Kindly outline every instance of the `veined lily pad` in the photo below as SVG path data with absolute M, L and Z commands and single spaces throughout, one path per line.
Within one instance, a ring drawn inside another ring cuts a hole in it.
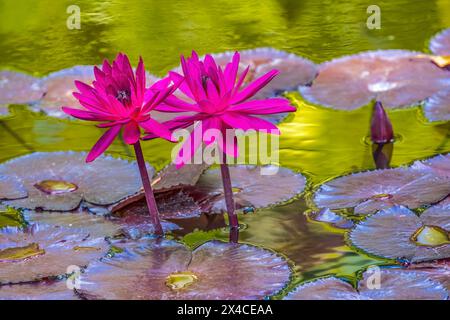
M 315 221 L 327 223 L 337 228 L 343 229 L 347 229 L 353 227 L 353 222 L 327 208 L 323 208 L 323 209 L 316 211 L 312 211 L 308 213 L 309 218 Z
M 288 264 L 280 257 L 269 251 L 256 247 L 248 245 L 226 243 L 215 241 L 208 242 L 199 247 L 192 252 L 181 244 L 171 241 L 146 241 L 127 246 L 126 251 L 111 258 L 104 259 L 89 266 L 82 278 L 83 284 L 78 292 L 82 297 L 90 299 L 123 299 L 127 300 L 168 299 L 198 299 L 205 300 L 220 299 L 224 300 L 233 299 L 261 299 L 274 294 L 281 290 L 289 280 L 290 272 Z
M 357 290 L 348 283 L 338 278 L 332 277 L 315 280 L 299 286 L 286 297 L 287 300 L 446 300 L 448 297 L 448 293 L 441 283 L 428 279 L 425 274 L 418 272 L 411 272 L 400 269 L 383 269 L 380 273 L 380 279 L 379 287 L 373 286 L 370 278 L 374 274 L 366 271 L 363 275 L 363 279 L 359 281 Z M 371 285 L 366 285 L 371 282 Z
M 2 176 L 4 175 L 0 176 L 0 199 L 17 199 L 24 198 L 27 196 L 27 192 L 23 185 L 22 185 L 17 177 L 11 176 Z
M 230 166 L 230 172 L 235 201 L 237 209 L 246 207 L 259 208 L 265 207 L 287 201 L 303 191 L 306 183 L 306 179 L 302 175 L 285 168 L 273 166 L 264 166 L 239 165 L 235 166 Z M 218 198 L 212 206 L 211 210 L 216 213 L 226 211 L 225 201 L 223 197 L 223 185 L 221 177 L 220 169 L 209 169 L 200 178 L 197 184 L 196 188 L 204 193 L 217 194 Z
M 22 73 L 10 71 L 0 71 L 0 104 L 24 104 L 33 102 L 39 100 L 43 95 L 45 91 L 45 87 L 40 79 Z
M 383 51 L 366 52 L 354 55 L 342 57 L 325 63 L 319 66 L 319 73 L 311 87 L 302 87 L 300 91 L 304 97 L 315 103 L 342 110 L 352 110 L 367 104 L 372 100 L 380 101 L 386 108 L 396 108 L 414 105 L 448 87 L 450 80 L 450 76 L 448 72 L 432 63 L 425 55 L 413 52 L 398 50 L 381 50 Z M 417 78 L 417 74 L 422 75 Z
M 38 212 L 31 210 L 26 210 L 24 213 L 25 219 L 31 224 L 45 225 L 54 228 L 73 228 L 76 230 L 82 230 L 91 237 L 100 237 L 102 238 L 114 236 L 120 232 L 120 227 L 116 224 L 103 216 L 98 216 L 84 212 L 52 212 L 42 211 Z
M 450 154 L 443 154 L 424 160 L 420 161 L 416 161 L 412 166 L 413 169 L 424 172 L 430 172 L 440 177 L 450 179 Z
M 90 84 L 94 79 L 94 75 L 93 66 L 82 66 L 80 65 L 54 72 L 45 77 L 43 81 L 46 87 L 46 91 L 44 96 L 35 107 L 35 109 L 46 112 L 49 115 L 62 118 L 68 117 L 61 109 L 62 106 L 70 106 L 76 108 L 79 104 L 77 100 L 73 97 L 73 92 L 77 91 L 75 84 L 76 80 Z
M 408 168 L 395 168 L 363 172 L 337 178 L 322 185 L 316 194 L 314 200 L 318 207 L 323 208 L 337 209 L 342 208 L 354 208 L 355 214 L 367 214 L 376 212 L 378 210 L 390 208 L 394 205 L 403 205 L 413 209 L 427 204 L 434 203 L 446 197 L 450 191 L 450 183 L 449 179 L 437 176 L 430 172 L 425 172 Z
M 69 267 L 76 266 L 81 268 L 86 266 L 90 262 L 99 258 L 105 255 L 110 247 L 102 237 L 92 237 L 87 230 L 80 228 L 70 228 L 35 224 L 24 232 L 16 230 L 8 229 L 0 233 L 0 284 L 19 283 L 28 282 L 66 274 Z
M 408 265 L 408 270 L 411 270 L 413 272 L 419 271 L 425 273 L 429 278 L 442 283 L 450 293 L 450 260 L 441 260 L 439 261 L 429 262 L 425 262 L 414 264 Z
M 450 55 L 450 28 L 447 28 L 442 31 L 432 38 L 430 42 L 430 49 L 434 54 L 439 55 Z
M 66 281 L 44 281 L 24 284 L 6 285 L 0 285 L 0 300 L 78 300 L 73 290 L 67 287 Z
M 154 224 L 152 223 L 146 206 L 141 208 L 142 210 L 136 212 L 131 209 L 127 211 L 120 213 L 123 215 L 120 217 L 115 216 L 111 221 L 115 223 L 120 229 L 120 234 L 121 234 L 130 239 L 139 239 L 151 235 L 155 234 Z M 180 227 L 174 223 L 162 220 L 161 223 L 164 232 L 167 232 L 180 229 Z
M 391 259 L 406 260 L 412 262 L 417 262 L 448 258 L 450 257 L 450 240 L 449 236 L 450 226 L 450 212 L 447 204 L 426 211 L 419 217 L 415 213 L 404 207 L 400 206 L 395 206 L 389 209 L 381 211 L 369 217 L 364 221 L 357 225 L 350 233 L 349 238 L 353 245 L 373 255 Z
M 92 163 L 85 163 L 86 153 L 70 152 L 62 152 L 42 153 L 38 152 L 11 160 L 0 165 L 0 175 L 7 177 L 16 177 L 21 184 L 20 190 L 25 189 L 27 193 L 27 198 L 7 201 L 9 205 L 20 208 L 49 210 L 54 211 L 68 211 L 77 208 L 82 201 L 104 206 L 115 203 L 141 190 L 142 186 L 137 164 L 107 156 L 102 156 Z M 0 194 L 0 198 L 5 198 L 6 194 Z M 148 166 L 151 176 L 152 168 Z
M 427 119 L 431 121 L 450 121 L 450 90 L 444 90 L 430 97 L 425 103 L 424 108 L 424 112 Z

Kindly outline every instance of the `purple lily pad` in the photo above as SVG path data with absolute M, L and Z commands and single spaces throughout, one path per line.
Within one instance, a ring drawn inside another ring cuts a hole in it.
M 79 105 L 78 101 L 73 96 L 73 92 L 77 90 L 74 83 L 76 80 L 91 84 L 94 79 L 93 66 L 82 66 L 80 65 L 54 72 L 42 79 L 46 87 L 46 91 L 44 96 L 34 108 L 40 111 L 43 111 L 51 116 L 62 118 L 66 118 L 68 117 L 61 109 L 62 106 L 68 106 L 77 108 Z
M 175 187 L 188 186 L 194 186 L 198 181 L 203 172 L 210 166 L 206 164 L 187 164 L 180 168 L 181 169 L 176 169 L 176 165 L 171 164 L 159 172 L 153 183 L 153 187 L 156 192 L 170 189 Z
M 0 285 L 0 300 L 79 300 L 76 296 L 73 290 L 68 288 L 65 281 L 42 281 L 33 283 L 9 285 Z
M 40 79 L 22 73 L 10 71 L 0 71 L 0 104 L 24 104 L 33 102 L 39 100 L 43 95 L 45 91 L 45 86 Z
M 0 234 L 0 284 L 21 283 L 34 281 L 57 276 L 66 275 L 69 266 L 85 267 L 88 263 L 105 255 L 109 251 L 109 246 L 102 237 L 93 237 L 89 234 L 89 230 L 85 230 L 81 228 L 69 228 L 46 225 L 35 224 L 24 232 L 13 229 L 3 230 Z
M 369 217 L 354 228 L 349 235 L 349 239 L 353 245 L 372 255 L 378 256 L 391 259 L 406 260 L 412 262 L 417 262 L 448 258 L 450 257 L 450 241 L 449 237 L 450 223 L 449 207 L 435 208 L 429 211 L 425 211 L 420 217 L 413 212 L 406 208 L 401 206 L 395 206 L 389 209 L 381 211 Z
M 91 237 L 100 237 L 102 238 L 114 236 L 120 232 L 120 227 L 116 224 L 103 216 L 98 216 L 84 212 L 53 212 L 26 210 L 24 213 L 24 217 L 29 223 L 34 224 L 49 226 L 53 228 L 74 228 L 78 230 L 83 230 Z
M 192 164 L 188 164 L 177 170 L 175 165 L 171 164 L 159 172 L 157 176 L 154 178 L 152 183 L 159 211 L 163 218 L 170 219 L 198 217 L 202 209 L 199 201 L 191 191 L 185 189 L 185 187 L 190 187 L 195 185 L 201 175 L 208 166 L 205 164 L 200 165 Z M 109 207 L 110 211 L 119 215 L 136 214 L 147 214 L 148 212 L 143 191 L 140 192 L 121 201 Z
M 153 235 L 155 234 L 155 229 L 153 223 L 152 224 L 146 205 L 144 210 L 136 212 L 137 211 L 132 212 L 131 210 L 121 213 L 123 215 L 120 217 L 115 216 L 112 220 L 120 229 L 120 233 L 126 237 L 134 240 Z M 167 221 L 161 220 L 161 224 L 164 232 L 166 233 L 172 231 L 181 229 L 177 224 Z
M 372 274 L 368 272 L 364 272 L 362 280 L 358 281 L 358 290 L 352 287 L 349 283 L 334 277 L 320 279 L 306 283 L 298 287 L 285 298 L 287 300 L 446 300 L 448 297 L 448 293 L 441 283 L 428 279 L 425 274 L 418 272 L 411 272 L 400 269 L 382 269 L 380 276 L 380 287 L 369 289 L 366 284 Z
M 430 121 L 450 121 L 450 90 L 444 90 L 430 97 L 425 103 L 424 107 L 424 111 L 426 118 Z
M 235 165 L 237 166 L 230 166 L 230 172 L 236 205 L 237 209 L 248 207 L 259 208 L 266 207 L 287 201 L 291 199 L 303 191 L 307 180 L 301 175 L 286 168 L 271 166 Z M 209 169 L 200 178 L 196 187 L 201 192 L 218 195 L 217 199 L 211 207 L 211 211 L 217 213 L 226 211 L 225 201 L 223 195 L 223 185 L 219 169 Z M 263 175 L 261 169 L 268 173 L 274 173 Z
M 318 207 L 323 208 L 337 209 L 344 208 L 354 208 L 355 214 L 367 214 L 376 212 L 378 210 L 390 208 L 394 205 L 402 205 L 413 209 L 427 204 L 434 203 L 446 197 L 450 191 L 449 179 L 445 178 L 439 177 L 430 172 L 425 172 L 408 168 L 399 167 L 401 168 L 377 170 L 358 173 L 340 177 L 323 184 L 316 193 L 314 200 Z
M 0 176 L 0 200 L 13 199 L 18 199 L 26 197 L 28 195 L 26 190 L 23 185 L 19 182 L 17 178 L 12 176 L 2 176 L 4 175 Z
M 444 178 L 450 179 L 450 154 L 443 154 L 424 160 L 420 161 L 416 161 L 412 166 L 413 169 L 424 172 L 429 172 L 437 176 Z
M 149 240 L 129 246 L 126 251 L 111 258 L 106 258 L 89 266 L 82 278 L 83 284 L 78 292 L 82 297 L 90 299 L 123 299 L 127 300 L 192 299 L 210 300 L 215 299 L 227 300 L 232 299 L 262 299 L 278 292 L 288 283 L 290 275 L 290 268 L 284 259 L 269 251 L 251 245 L 226 243 L 215 241 L 207 242 L 193 251 L 176 242 L 163 240 L 159 242 Z
M 102 156 L 92 163 L 85 163 L 86 153 L 67 152 L 39 153 L 39 152 L 14 159 L 0 165 L 0 174 L 9 177 L 16 177 L 28 194 L 27 198 L 7 201 L 8 205 L 19 208 L 38 209 L 53 211 L 69 211 L 78 207 L 82 201 L 103 206 L 112 204 L 140 191 L 142 184 L 136 163 L 114 158 L 107 156 Z M 150 176 L 154 173 L 149 165 Z M 0 198 L 4 198 L 4 194 L 0 194 Z
M 323 208 L 323 209 L 317 211 L 313 211 L 309 213 L 308 214 L 309 218 L 315 221 L 327 223 L 337 228 L 344 229 L 348 229 L 353 227 L 353 222 L 327 208 Z
M 335 59 L 319 66 L 319 73 L 311 86 L 301 87 L 300 91 L 304 97 L 312 102 L 332 108 L 343 110 L 352 110 L 368 104 L 372 100 L 380 101 L 387 108 L 405 107 L 414 105 L 448 87 L 450 76 L 448 72 L 432 63 L 425 55 L 414 52 L 399 50 L 380 50 L 382 51 L 367 52 Z M 417 78 L 417 74 L 422 75 Z
M 430 49 L 434 54 L 443 56 L 450 55 L 450 28 L 447 28 L 442 31 L 433 37 L 430 42 Z
M 166 219 L 180 219 L 198 217 L 202 213 L 202 209 L 198 203 L 188 194 L 181 189 L 170 191 L 162 193 L 157 193 L 155 196 L 161 218 Z M 143 200 L 137 201 L 118 209 L 113 212 L 115 216 L 120 216 L 124 217 L 129 216 L 139 216 L 148 215 L 148 208 L 144 198 Z
M 443 261 L 425 262 L 414 264 L 409 265 L 407 270 L 414 272 L 418 271 L 424 273 L 431 279 L 442 283 L 450 293 L 450 260 L 441 260 Z
M 323 278 L 308 282 L 301 285 L 288 294 L 285 298 L 285 300 L 360 300 L 358 292 L 353 288 L 351 284 L 340 279 L 333 277 L 329 277 L 327 278 Z

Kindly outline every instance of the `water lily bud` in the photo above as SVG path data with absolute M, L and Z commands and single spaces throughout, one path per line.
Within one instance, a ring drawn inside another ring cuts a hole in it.
M 372 142 L 377 143 L 387 143 L 393 141 L 393 132 L 392 125 L 381 103 L 382 102 L 377 101 L 374 106 L 371 123 L 371 138 Z

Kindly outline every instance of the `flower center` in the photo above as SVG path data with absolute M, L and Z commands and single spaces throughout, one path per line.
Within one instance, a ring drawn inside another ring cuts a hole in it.
M 167 276 L 165 284 L 171 289 L 173 290 L 177 290 L 182 289 L 187 287 L 196 281 L 198 278 L 196 275 L 189 271 L 185 271 L 183 272 L 179 272 L 173 273 L 168 276 Z
M 40 255 L 45 254 L 45 250 L 39 248 L 39 245 L 36 243 L 31 243 L 31 244 L 21 247 L 17 247 L 7 248 L 3 250 L 0 250 L 0 262 L 3 261 L 15 261 L 22 260 L 36 256 Z
M 126 105 L 127 104 L 130 102 L 130 94 L 129 90 L 125 89 L 123 90 L 118 90 L 116 94 L 116 97 L 121 103 Z
M 411 236 L 411 240 L 420 246 L 436 247 L 450 243 L 449 233 L 445 230 L 437 226 L 422 226 Z
M 34 185 L 37 189 L 45 193 L 52 195 L 56 194 L 60 194 L 72 192 L 78 189 L 77 185 L 73 183 L 61 180 L 44 180 L 39 182 Z

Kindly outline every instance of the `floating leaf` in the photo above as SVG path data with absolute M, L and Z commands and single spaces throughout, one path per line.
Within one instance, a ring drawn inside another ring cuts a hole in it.
M 16 177 L 12 176 L 6 176 L 2 175 L 1 177 L 0 175 L 0 199 L 6 200 L 7 199 L 18 199 L 23 198 L 27 196 L 27 192 L 24 186 L 20 183 Z
M 24 212 L 25 219 L 31 224 L 47 225 L 53 228 L 74 228 L 77 230 L 82 230 L 91 237 L 111 237 L 119 233 L 120 228 L 117 224 L 102 216 L 98 216 L 84 212 L 54 212 L 40 211 L 38 212 L 30 210 Z
M 77 91 L 75 84 L 75 80 L 91 84 L 94 79 L 93 66 L 84 66 L 81 65 L 57 71 L 50 74 L 42 80 L 45 85 L 46 89 L 45 95 L 42 98 L 37 105 L 33 106 L 36 110 L 43 111 L 51 116 L 62 118 L 67 118 L 67 116 L 61 109 L 62 106 L 68 106 L 78 108 L 79 104 L 77 100 L 73 96 L 73 92 Z
M 7 177 L 14 177 L 21 185 L 18 192 L 25 189 L 27 193 L 27 197 L 23 199 L 13 200 L 7 202 L 10 206 L 21 208 L 60 211 L 68 211 L 77 208 L 82 201 L 101 206 L 112 204 L 140 191 L 142 187 L 138 169 L 136 163 L 114 158 L 107 156 L 101 156 L 93 163 L 85 163 L 86 154 L 81 152 L 60 152 L 44 153 L 38 152 L 11 160 L 0 165 L 0 175 Z M 0 198 L 5 198 L 6 194 L 0 194 Z M 148 169 L 152 175 L 152 168 L 148 166 Z
M 120 218 L 116 218 L 112 220 L 120 229 L 121 233 L 128 238 L 133 239 L 139 239 L 151 235 L 155 235 L 154 223 L 152 223 L 148 210 L 138 213 L 132 212 L 128 212 L 124 214 Z M 180 229 L 179 225 L 166 221 L 162 220 L 161 223 L 164 232 L 167 232 Z
M 230 173 L 234 192 L 234 196 L 237 208 L 245 208 L 247 207 L 260 208 L 284 202 L 292 198 L 303 191 L 306 183 L 306 179 L 301 174 L 295 173 L 289 169 L 275 166 L 265 166 L 237 165 L 235 166 L 230 166 Z M 223 186 L 219 169 L 209 169 L 200 178 L 196 188 L 205 193 L 220 195 L 213 205 L 211 209 L 214 212 L 221 212 L 226 211 L 225 201 L 223 197 Z
M 202 174 L 209 166 L 208 164 L 187 164 L 182 167 L 177 169 L 175 164 L 170 164 L 159 173 L 153 183 L 153 187 L 158 193 L 158 191 L 170 189 L 175 187 L 188 186 L 194 186 L 197 182 Z
M 424 111 L 425 115 L 429 121 L 450 121 L 450 90 L 444 90 L 432 96 L 426 100 L 424 107 Z
M 420 161 L 416 161 L 412 166 L 413 169 L 423 172 L 429 172 L 437 176 L 444 178 L 450 179 L 450 154 L 443 154 L 424 160 Z
M 368 104 L 372 100 L 380 101 L 386 108 L 394 108 L 414 105 L 446 88 L 450 79 L 449 73 L 432 63 L 430 59 L 423 55 L 413 52 L 398 50 L 379 50 L 381 51 L 368 52 L 342 57 L 325 63 L 319 66 L 319 73 L 311 86 L 301 87 L 301 93 L 307 99 L 315 103 L 337 109 L 352 110 Z M 417 74 L 422 75 L 417 78 Z
M 413 272 L 419 271 L 427 275 L 427 277 L 435 281 L 437 281 L 443 284 L 450 293 L 450 260 L 440 260 L 438 261 L 429 262 L 425 262 L 414 264 L 410 264 L 407 269 Z
M 364 214 L 373 213 L 378 210 L 390 208 L 394 205 L 403 205 L 412 209 L 427 204 L 434 203 L 446 197 L 450 191 L 450 184 L 448 179 L 439 177 L 429 172 L 424 172 L 408 168 L 401 168 L 377 170 L 353 174 L 337 178 L 322 185 L 316 193 L 314 200 L 317 205 L 321 208 L 339 209 L 340 208 L 354 208 L 355 214 Z
M 450 221 L 450 217 L 448 207 L 435 208 L 429 211 L 424 212 L 420 217 L 413 212 L 406 208 L 401 206 L 395 206 L 389 209 L 381 211 L 369 217 L 364 221 L 357 225 L 350 233 L 349 238 L 353 245 L 373 255 L 391 259 L 406 260 L 412 262 L 426 261 L 430 260 L 450 258 L 450 243 L 449 239 Z
M 215 241 L 208 242 L 199 247 L 192 252 L 182 245 L 172 241 L 148 241 L 128 245 L 125 252 L 109 259 L 104 259 L 89 266 L 82 278 L 83 284 L 79 292 L 82 297 L 90 299 L 158 299 L 199 299 L 203 300 L 216 299 L 226 300 L 231 299 L 261 299 L 274 294 L 281 290 L 289 280 L 290 270 L 284 259 L 267 250 L 248 245 L 226 243 Z
M 320 279 L 303 284 L 287 295 L 286 300 L 446 300 L 448 297 L 448 293 L 441 283 L 429 279 L 425 274 L 418 272 L 411 272 L 398 269 L 383 269 L 380 273 L 380 287 L 373 286 L 370 278 L 374 274 L 371 272 L 365 272 L 362 279 L 358 283 L 358 290 L 354 289 L 349 283 L 334 277 Z
M 92 237 L 87 230 L 80 228 L 61 227 L 35 224 L 28 230 L 24 232 L 17 230 L 8 229 L 0 233 L 0 251 L 9 257 L 12 252 L 16 258 L 0 259 L 0 284 L 17 283 L 28 282 L 56 276 L 65 275 L 70 266 L 85 267 L 88 263 L 105 255 L 109 251 L 109 246 L 102 237 Z M 75 250 L 80 247 L 84 247 L 95 248 L 95 250 Z
M 4 285 L 0 285 L 0 300 L 78 300 L 73 290 L 67 287 L 66 281 L 42 281 L 33 283 L 26 284 Z
M 317 211 L 313 211 L 308 214 L 308 215 L 311 219 L 315 221 L 328 223 L 337 228 L 347 229 L 353 227 L 353 222 L 334 212 L 328 208 L 324 208 L 322 209 Z
M 447 28 L 442 31 L 433 37 L 430 42 L 430 51 L 437 55 L 450 55 L 450 28 Z
M 24 104 L 33 102 L 40 99 L 44 95 L 45 90 L 41 80 L 26 74 L 10 71 L 0 71 L 0 104 Z

